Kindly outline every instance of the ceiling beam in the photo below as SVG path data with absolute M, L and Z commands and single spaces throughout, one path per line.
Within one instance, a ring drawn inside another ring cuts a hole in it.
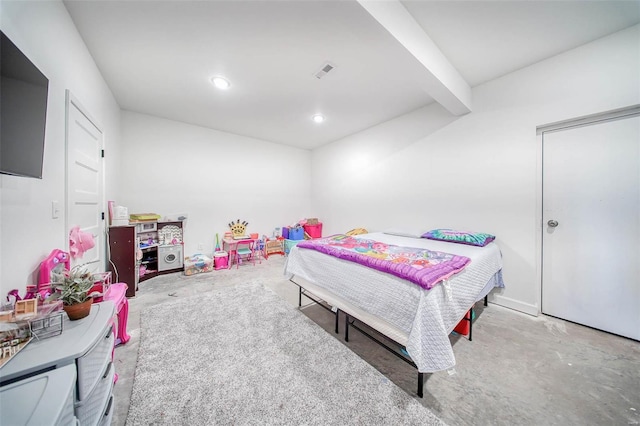
M 420 73 L 419 82 L 422 88 L 441 105 L 454 115 L 461 115 L 471 112 L 471 88 L 413 17 L 402 4 L 399 0 L 356 0 L 368 12 L 421 63 L 424 68 L 424 73 Z

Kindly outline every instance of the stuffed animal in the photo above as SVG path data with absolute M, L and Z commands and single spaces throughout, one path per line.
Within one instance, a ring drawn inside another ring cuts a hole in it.
M 81 258 L 85 252 L 89 250 L 95 246 L 95 243 L 93 235 L 87 232 L 80 230 L 80 226 L 75 226 L 70 230 L 69 237 L 69 249 L 70 253 L 73 258 Z

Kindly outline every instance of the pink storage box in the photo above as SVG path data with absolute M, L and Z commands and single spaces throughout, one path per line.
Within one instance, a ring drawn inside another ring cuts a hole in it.
M 224 251 L 219 251 L 214 253 L 214 269 L 217 270 L 224 269 L 228 269 L 228 253 Z
M 319 222 L 315 225 L 304 225 L 304 229 L 307 234 L 312 238 L 322 238 L 322 224 L 323 223 Z

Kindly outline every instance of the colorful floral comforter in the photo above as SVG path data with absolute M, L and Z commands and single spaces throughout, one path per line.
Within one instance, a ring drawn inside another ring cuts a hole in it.
M 358 263 L 396 276 L 405 279 L 426 289 L 430 289 L 438 283 L 454 274 L 463 270 L 470 261 L 467 257 L 441 252 L 433 251 L 422 248 L 405 247 L 387 244 L 377 241 L 353 237 L 339 234 L 329 237 L 301 242 L 296 246 L 305 249 L 311 249 L 342 259 Z

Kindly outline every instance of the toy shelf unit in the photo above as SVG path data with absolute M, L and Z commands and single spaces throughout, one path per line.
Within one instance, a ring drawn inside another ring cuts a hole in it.
M 128 225 L 126 226 L 110 226 L 108 238 L 109 246 L 109 268 L 112 273 L 115 282 L 121 282 L 127 284 L 126 297 L 134 297 L 138 288 L 139 278 L 139 260 L 142 260 L 138 256 L 138 238 L 135 226 Z
M 285 255 L 285 248 L 284 243 L 285 239 L 281 237 L 278 237 L 274 239 L 270 238 L 267 238 L 264 244 L 264 255 L 265 259 L 268 259 L 270 255 L 276 254 Z
M 135 224 L 138 244 L 142 255 L 138 268 L 139 280 L 142 281 L 156 276 L 158 272 L 158 241 L 157 222 L 153 221 L 154 222 L 141 222 Z

